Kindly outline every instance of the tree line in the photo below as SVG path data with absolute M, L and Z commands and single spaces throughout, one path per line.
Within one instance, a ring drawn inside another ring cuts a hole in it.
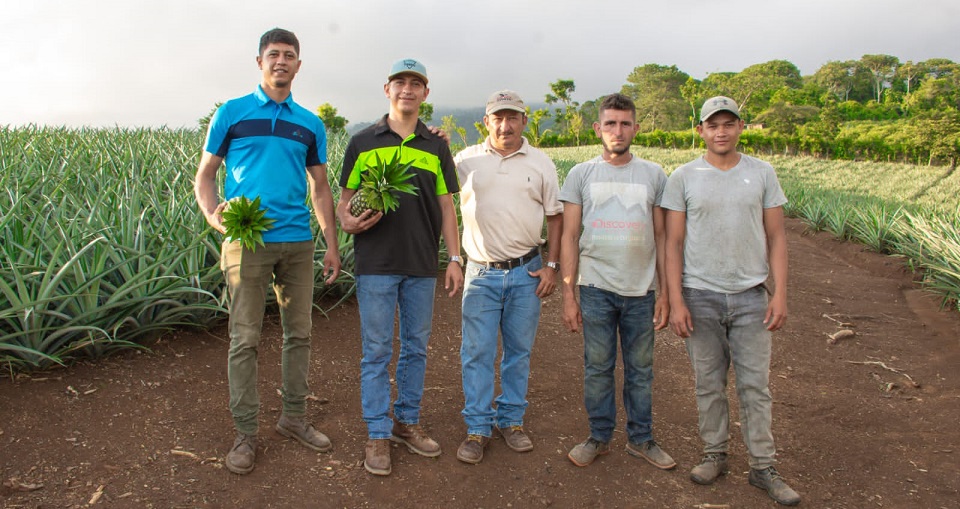
M 731 97 L 740 105 L 741 116 L 750 128 L 743 138 L 743 149 L 749 152 L 804 154 L 830 158 L 874 160 L 898 160 L 926 164 L 945 163 L 955 167 L 960 150 L 960 65 L 944 58 L 902 62 L 892 55 L 868 54 L 857 60 L 827 62 L 812 75 L 802 76 L 797 66 L 786 60 L 774 60 L 749 66 L 739 72 L 717 72 L 699 81 L 673 65 L 647 64 L 632 69 L 620 91 L 634 99 L 641 128 L 636 140 L 639 145 L 683 148 L 696 147 L 700 141 L 692 134 L 701 104 L 709 97 L 720 95 Z M 528 111 L 527 139 L 535 146 L 572 146 L 599 143 L 591 127 L 602 97 L 580 102 L 574 99 L 576 88 L 574 79 L 559 79 L 549 85 L 549 92 L 543 97 L 547 107 Z M 455 144 L 468 145 L 467 127 L 458 125 L 454 116 L 445 116 L 441 124 Z M 327 102 L 316 111 L 330 129 L 343 130 L 348 122 Z M 433 106 L 425 102 L 420 115 L 428 122 L 433 115 Z M 473 126 L 481 137 L 485 135 L 482 123 Z

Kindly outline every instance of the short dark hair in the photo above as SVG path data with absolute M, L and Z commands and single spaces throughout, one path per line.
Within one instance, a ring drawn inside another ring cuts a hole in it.
M 615 93 L 607 96 L 603 99 L 599 108 L 598 115 L 604 111 L 610 109 L 625 111 L 631 111 L 635 119 L 636 115 L 636 107 L 634 101 L 629 97 L 620 93 Z
M 293 32 L 279 28 L 274 28 L 263 34 L 260 39 L 258 55 L 262 55 L 266 47 L 272 43 L 279 43 L 288 44 L 293 46 L 298 56 L 300 52 L 300 47 L 298 39 Z

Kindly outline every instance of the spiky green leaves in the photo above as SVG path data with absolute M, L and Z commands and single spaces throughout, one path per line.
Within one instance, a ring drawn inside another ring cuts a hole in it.
M 360 216 L 365 210 L 370 209 L 386 213 L 398 209 L 400 202 L 397 193 L 417 194 L 418 189 L 414 184 L 406 182 L 415 176 L 411 169 L 412 163 L 401 164 L 398 157 L 388 162 L 380 158 L 379 154 L 375 154 L 376 162 L 362 171 L 360 186 L 350 203 L 350 213 L 356 217 Z
M 267 209 L 261 209 L 259 196 L 252 201 L 242 195 L 231 200 L 222 212 L 223 224 L 226 230 L 226 235 L 252 251 L 256 250 L 257 245 L 264 246 L 263 233 L 273 227 L 275 220 L 266 216 Z

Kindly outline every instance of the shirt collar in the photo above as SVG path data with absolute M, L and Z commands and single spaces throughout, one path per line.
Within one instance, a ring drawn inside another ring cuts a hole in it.
M 275 103 L 275 101 L 271 98 L 263 91 L 262 86 L 258 84 L 256 89 L 254 95 L 258 102 L 261 107 L 269 103 Z M 291 92 L 285 100 L 280 103 L 275 104 L 286 105 L 289 109 L 293 102 L 293 97 Z
M 521 136 L 522 140 L 521 147 L 516 151 L 505 156 L 502 155 L 493 148 L 489 134 L 484 141 L 484 148 L 487 153 L 494 154 L 500 157 L 505 158 L 513 157 L 517 155 L 527 155 L 530 147 L 529 143 L 526 137 Z
M 387 123 L 388 114 L 384 114 L 375 125 L 375 134 L 380 135 L 391 131 L 388 122 Z M 417 125 L 415 128 L 415 134 L 427 139 L 432 139 L 437 136 L 431 133 L 427 127 L 422 121 L 418 119 Z

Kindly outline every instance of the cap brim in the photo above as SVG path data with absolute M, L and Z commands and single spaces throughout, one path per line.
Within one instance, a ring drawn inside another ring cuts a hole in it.
M 486 111 L 487 115 L 500 111 L 505 110 L 510 110 L 515 111 L 526 114 L 526 109 L 517 106 L 509 105 L 501 105 L 496 107 L 495 107 Z
M 705 117 L 702 117 L 700 120 L 701 123 L 706 121 L 710 118 L 718 113 L 724 112 L 728 112 L 734 115 L 739 119 L 741 119 L 739 112 L 731 109 L 726 108 L 722 108 L 714 111 Z
M 388 82 L 399 76 L 404 75 L 411 75 L 416 77 L 422 80 L 426 84 L 429 82 L 426 76 L 420 73 L 414 71 L 410 71 L 404 70 L 405 71 L 395 73 L 389 76 L 388 77 Z

